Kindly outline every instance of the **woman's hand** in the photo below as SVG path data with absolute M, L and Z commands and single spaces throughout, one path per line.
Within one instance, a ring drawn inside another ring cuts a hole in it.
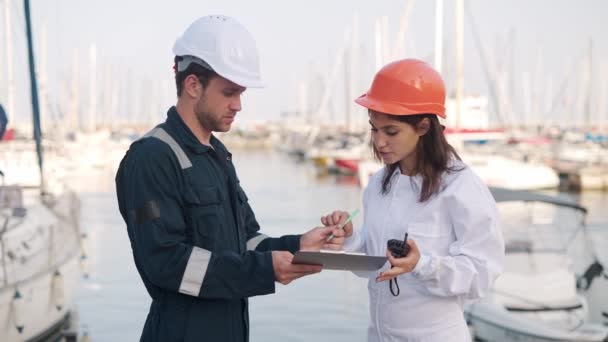
M 300 241 L 300 250 L 307 251 L 319 251 L 320 249 L 337 250 L 341 250 L 344 243 L 344 230 L 340 229 L 335 226 L 326 226 L 324 227 L 317 227 L 310 230 L 301 236 Z M 333 237 L 330 241 L 329 239 L 333 234 Z
M 377 283 L 378 282 L 389 280 L 397 277 L 402 274 L 411 272 L 415 267 L 420 259 L 420 252 L 416 244 L 413 239 L 409 239 L 405 242 L 410 246 L 410 251 L 406 257 L 398 258 L 393 257 L 388 248 L 386 254 L 390 263 L 393 267 L 386 271 L 381 273 L 376 279 Z
M 347 219 L 349 215 L 346 211 L 335 211 L 328 215 L 321 217 L 321 221 L 324 226 L 341 226 Z M 352 221 L 343 227 L 344 231 L 344 237 L 348 237 L 352 235 L 353 231 L 353 226 Z

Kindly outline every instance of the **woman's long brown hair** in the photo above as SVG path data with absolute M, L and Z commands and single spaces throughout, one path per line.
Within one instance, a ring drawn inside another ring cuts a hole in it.
M 440 191 L 442 175 L 446 172 L 460 171 L 464 167 L 450 166 L 450 159 L 455 159 L 461 160 L 455 150 L 447 141 L 443 132 L 443 128 L 435 114 L 419 114 L 417 115 L 391 115 L 392 119 L 405 123 L 411 126 L 416 130 L 419 123 L 425 118 L 429 118 L 430 124 L 428 132 L 420 138 L 416 147 L 416 167 L 413 174 L 420 174 L 423 180 L 419 201 L 423 202 L 427 200 L 432 196 Z M 390 190 L 390 183 L 391 177 L 398 166 L 398 163 L 386 165 L 386 172 L 384 175 L 382 185 L 382 194 L 387 194 Z M 372 142 L 372 147 L 376 159 L 381 160 L 380 155 Z

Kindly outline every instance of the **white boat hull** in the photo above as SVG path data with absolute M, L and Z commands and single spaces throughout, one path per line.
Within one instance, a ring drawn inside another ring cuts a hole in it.
M 553 169 L 545 165 L 529 163 L 506 157 L 497 155 L 492 155 L 472 154 L 462 153 L 461 156 L 463 160 L 488 186 L 516 190 L 556 189 L 559 185 L 559 176 Z
M 33 340 L 45 334 L 64 319 L 72 307 L 72 301 L 80 276 L 79 262 L 81 253 L 79 231 L 74 223 L 77 216 L 77 204 L 74 197 L 61 197 L 51 210 L 37 199 L 25 206 L 26 212 L 22 217 L 11 215 L 11 208 L 2 209 L 0 220 L 9 219 L 5 229 L 0 236 L 0 320 L 0 342 L 16 342 Z
M 55 294 L 51 286 L 54 272 L 48 272 L 21 284 L 18 288 L 24 299 L 20 314 L 24 329 L 20 333 L 16 326 L 14 308 L 12 303 L 15 292 L 14 286 L 0 291 L 0 321 L 2 325 L 0 332 L 0 341 L 7 342 L 29 341 L 42 335 L 62 321 L 70 311 L 72 301 L 80 275 L 78 257 L 76 256 L 66 261 L 59 269 L 64 280 L 63 295 L 63 305 L 59 307 L 55 304 Z
M 470 307 L 466 310 L 468 322 L 472 326 L 472 330 L 475 338 L 486 341 L 552 342 L 560 341 L 603 342 L 608 338 L 607 329 L 601 326 L 593 324 L 584 324 L 574 329 L 570 330 L 561 329 L 545 324 L 538 320 L 534 320 L 524 317 L 517 317 L 517 314 L 510 312 L 503 308 L 487 302 L 481 302 Z
M 559 176 L 554 170 L 547 166 L 538 164 L 531 164 L 500 156 L 466 154 L 462 156 L 463 160 L 488 186 L 504 188 L 514 190 L 553 189 L 559 187 Z M 371 160 L 359 162 L 359 176 L 361 187 L 365 188 L 371 175 L 382 168 L 384 164 Z

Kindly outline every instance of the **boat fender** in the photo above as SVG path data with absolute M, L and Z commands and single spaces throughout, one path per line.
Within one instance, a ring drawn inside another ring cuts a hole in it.
M 61 311 L 64 305 L 65 297 L 65 293 L 63 277 L 60 271 L 56 270 L 53 275 L 52 281 L 53 297 L 56 309 L 59 311 Z
M 19 333 L 21 334 L 25 328 L 23 320 L 24 303 L 24 299 L 22 295 L 18 289 L 16 289 L 12 301 L 12 312 L 15 326 Z
M 82 233 L 80 236 L 80 242 L 81 254 L 86 255 L 90 254 L 89 253 L 89 245 L 88 234 L 86 233 Z
M 88 236 L 86 233 L 82 233 L 84 234 L 81 234 L 80 244 L 81 250 L 80 263 L 80 267 L 82 274 L 85 279 L 89 278 L 90 271 L 89 267 L 88 252 L 89 248 L 88 247 Z

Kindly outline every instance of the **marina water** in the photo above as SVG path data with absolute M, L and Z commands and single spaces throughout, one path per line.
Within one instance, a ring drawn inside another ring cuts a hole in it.
M 92 342 L 138 341 L 150 304 L 150 300 L 135 268 L 125 225 L 117 209 L 112 170 L 107 170 L 74 182 L 88 185 L 87 190 L 81 193 L 82 207 L 82 227 L 88 234 L 89 276 L 81 282 L 75 305 L 80 333 L 86 333 Z M 349 272 L 325 270 L 319 274 L 299 279 L 286 286 L 277 283 L 275 294 L 250 298 L 250 341 L 365 341 L 369 317 L 366 279 L 359 278 Z M 273 236 L 300 233 L 320 224 L 319 217 L 336 209 L 351 211 L 361 207 L 362 192 L 357 183 L 357 179 L 345 176 L 319 176 L 313 166 L 297 162 L 283 153 L 263 151 L 233 151 L 233 158 L 239 177 L 264 233 Z M 581 194 L 569 194 L 589 209 L 588 225 L 603 265 L 608 264 L 608 213 L 608 193 L 586 192 Z M 588 299 L 593 323 L 602 323 L 601 311 L 608 311 L 608 289 L 608 280 L 603 279 L 597 281 Z M 355 219 L 355 229 L 361 226 L 362 215 Z

